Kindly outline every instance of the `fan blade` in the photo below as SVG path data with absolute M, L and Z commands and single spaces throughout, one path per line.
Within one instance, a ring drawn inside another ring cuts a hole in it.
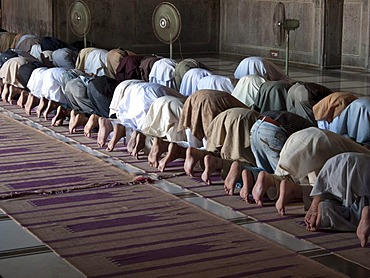
M 273 31 L 274 35 L 275 45 L 280 46 L 284 43 L 285 37 L 285 31 L 284 27 L 285 17 L 285 7 L 283 3 L 279 2 L 275 7 L 274 13 L 273 16 Z
M 71 4 L 69 12 L 70 21 L 70 25 L 72 32 L 76 35 L 80 37 L 85 37 L 88 32 L 90 28 L 91 22 L 91 20 L 90 11 L 88 7 L 83 1 L 77 0 Z

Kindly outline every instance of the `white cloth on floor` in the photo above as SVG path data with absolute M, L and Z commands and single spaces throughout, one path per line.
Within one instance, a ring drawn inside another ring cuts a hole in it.
M 361 217 L 362 208 L 368 204 L 370 196 L 370 162 L 370 154 L 365 154 L 348 152 L 336 155 L 328 160 L 321 170 L 311 192 L 310 196 L 321 196 L 322 201 L 320 204 L 320 226 L 329 227 L 336 230 L 347 231 L 355 231 Z
M 250 108 L 252 107 L 255 102 L 255 99 L 258 93 L 261 86 L 266 80 L 260 76 L 258 75 L 249 75 L 243 77 L 239 80 L 232 93 L 232 95 L 242 102 L 243 103 Z
M 154 63 L 150 72 L 149 77 L 149 82 L 163 85 L 176 90 L 178 89 L 176 84 L 175 77 L 175 73 L 176 61 L 173 59 L 166 58 L 162 58 Z
M 163 85 L 153 83 L 143 82 L 141 83 L 131 84 L 125 91 L 124 95 L 120 101 L 117 116 L 123 126 L 129 127 L 135 130 L 141 130 L 144 120 L 149 109 L 151 105 L 154 101 L 160 97 L 167 95 L 176 96 L 174 97 L 183 98 L 183 96 L 175 90 Z
M 341 135 L 314 127 L 310 127 L 294 133 L 287 139 L 280 153 L 280 158 L 276 169 L 275 174 L 283 176 L 288 175 L 295 181 L 298 182 L 307 176 L 311 172 L 318 174 L 325 163 L 328 159 L 340 153 L 351 152 L 365 153 L 370 154 L 370 150 L 369 150 L 357 143 Z
M 64 94 L 62 87 L 62 82 L 63 74 L 68 70 L 65 68 L 59 68 L 55 67 L 57 68 L 50 68 L 43 72 L 42 80 L 41 95 L 42 96 L 49 100 L 63 104 L 67 104 L 67 100 Z
M 34 44 L 36 45 L 32 45 L 30 53 L 31 55 L 40 61 L 41 61 L 41 55 L 42 51 L 41 46 L 40 44 Z
M 229 77 L 218 75 L 208 75 L 210 76 L 203 77 L 197 84 L 197 90 L 208 89 L 223 91 L 227 92 L 231 94 L 235 88 Z
M 27 59 L 23 57 L 15 57 L 8 60 L 4 63 L 0 69 L 0 78 L 2 78 L 2 82 L 5 84 L 9 84 L 18 88 L 20 88 L 24 89 L 24 87 L 20 81 L 18 77 L 19 69 L 21 66 L 28 63 Z
M 108 51 L 104 49 L 94 49 L 89 53 L 87 57 L 84 65 L 84 69 L 85 73 L 92 74 L 99 76 L 107 75 L 108 70 L 107 69 L 107 57 Z
M 249 75 L 258 75 L 262 77 L 267 80 L 273 81 L 284 80 L 289 80 L 289 78 L 280 67 L 269 61 L 261 57 L 247 57 L 240 62 L 236 69 L 234 73 L 234 78 L 240 79 L 244 76 Z
M 141 129 L 144 134 L 165 139 L 170 142 L 186 141 L 186 134 L 184 130 L 179 132 L 177 131 L 178 127 L 179 120 L 182 110 L 185 99 L 181 99 L 173 96 L 168 95 L 159 98 L 154 101 L 150 107 L 146 116 L 143 124 Z
M 110 117 L 115 114 L 117 114 L 119 109 L 119 104 L 124 95 L 126 90 L 129 86 L 133 84 L 145 82 L 142 80 L 130 79 L 132 80 L 126 80 L 121 82 L 116 88 L 113 94 L 113 96 L 110 105 L 109 109 L 110 107 L 109 115 Z
M 326 129 L 352 139 L 359 143 L 364 144 L 370 144 L 370 99 L 360 98 L 353 101 L 336 117 L 330 122 L 325 120 L 321 120 L 317 121 L 318 127 L 322 129 Z
M 208 70 L 200 68 L 192 68 L 185 73 L 182 79 L 182 80 L 179 91 L 182 95 L 187 96 L 189 96 L 197 90 L 197 86 L 199 81 L 203 78 L 207 76 L 212 75 L 212 72 Z
M 30 91 L 30 93 L 38 98 L 41 98 L 41 90 L 43 82 L 42 76 L 43 78 L 43 72 L 47 70 L 49 68 L 45 67 L 41 67 L 33 70 L 29 80 L 27 84 L 27 87 Z

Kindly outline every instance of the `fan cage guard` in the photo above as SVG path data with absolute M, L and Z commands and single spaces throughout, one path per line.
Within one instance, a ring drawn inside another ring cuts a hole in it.
M 284 26 L 285 18 L 285 8 L 284 3 L 280 2 L 276 4 L 273 16 L 273 25 L 274 23 L 273 29 L 274 35 L 275 45 L 280 46 L 284 43 L 285 37 L 285 30 Z
M 171 44 L 178 39 L 181 32 L 181 17 L 179 12 L 175 6 L 171 3 L 167 2 L 161 2 L 154 10 L 152 16 L 152 27 L 155 34 L 158 39 L 162 42 L 166 44 Z
M 86 37 L 86 36 L 90 29 L 91 23 L 91 16 L 90 11 L 86 3 L 80 0 L 77 0 L 72 3 L 70 7 L 69 14 L 70 26 L 73 33 L 79 37 Z

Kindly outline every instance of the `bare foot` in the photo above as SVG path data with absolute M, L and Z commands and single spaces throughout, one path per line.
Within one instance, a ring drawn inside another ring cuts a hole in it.
M 42 113 L 45 120 L 48 120 L 48 115 L 54 110 L 56 110 L 59 105 L 55 102 L 51 100 L 48 100 L 47 106 L 45 110 L 42 112 L 44 113 Z
M 184 164 L 184 169 L 187 175 L 189 176 L 193 176 L 193 170 L 197 162 L 204 158 L 205 154 L 204 152 L 195 148 L 191 147 L 188 147 L 186 151 L 186 158 Z
M 45 97 L 41 97 L 36 112 L 37 117 L 40 118 L 42 113 L 46 108 L 48 104 L 48 102 L 46 98 Z
M 178 158 L 185 158 L 186 154 L 186 149 L 182 147 L 181 147 L 175 143 L 170 143 L 168 147 L 168 151 L 165 157 L 160 160 L 159 162 L 158 169 L 162 172 L 164 172 L 166 165 L 172 161 L 176 160 Z
M 127 151 L 131 154 L 136 145 L 136 137 L 138 134 L 138 133 L 136 130 L 132 132 L 129 140 L 127 144 Z
M 69 111 L 61 106 L 58 106 L 55 116 L 52 118 L 51 123 L 52 126 L 60 126 L 62 125 L 65 118 L 69 115 L 70 111 Z
M 243 186 L 240 191 L 240 196 L 249 204 L 253 203 L 252 202 L 252 198 L 251 200 L 250 193 L 252 192 L 253 186 L 253 176 L 251 172 L 245 169 L 243 170 L 242 171 L 242 176 Z
M 306 225 L 306 229 L 310 231 L 316 231 L 317 226 L 319 226 L 318 219 L 319 209 L 319 205 L 321 201 L 321 197 L 319 196 L 315 196 L 312 201 L 310 207 L 307 212 L 305 216 L 304 221 Z
M 126 136 L 126 130 L 125 126 L 124 126 L 120 124 L 115 124 L 113 127 L 113 136 L 109 142 L 106 150 L 109 151 L 113 151 L 115 146 L 119 140 L 125 136 Z
M 366 206 L 362 208 L 361 219 L 357 228 L 356 232 L 357 236 L 360 241 L 362 247 L 365 247 L 368 241 L 368 240 L 370 233 L 370 207 L 368 206 Z
M 159 165 L 159 159 L 162 154 L 168 150 L 169 143 L 165 141 L 164 142 L 161 138 L 155 137 L 154 136 L 153 143 L 153 144 L 148 156 L 148 162 L 150 166 L 157 168 Z
M 113 126 L 110 120 L 104 117 L 100 117 L 96 116 L 98 117 L 97 121 L 99 128 L 97 138 L 97 143 L 99 147 L 104 147 L 106 143 L 107 139 L 109 135 L 113 130 Z
M 9 92 L 8 97 L 7 99 L 8 103 L 13 104 L 13 100 L 15 96 L 20 94 L 21 93 L 21 89 L 13 86 L 11 85 L 9 85 Z
M 145 142 L 146 136 L 143 134 L 139 132 L 137 132 L 136 141 L 135 147 L 133 149 L 131 153 L 131 155 L 137 157 L 135 158 L 139 159 L 139 153 L 145 146 Z
M 8 97 L 9 91 L 9 85 L 7 84 L 5 84 L 4 83 L 3 88 L 1 96 L 3 102 L 6 102 Z
M 285 206 L 289 200 L 296 198 L 300 198 L 302 196 L 301 187 L 293 182 L 294 181 L 286 180 L 282 180 L 280 184 L 280 190 L 279 197 L 275 205 L 279 215 L 282 216 L 285 214 Z
M 231 165 L 227 176 L 226 176 L 224 184 L 224 188 L 225 192 L 229 195 L 234 195 L 234 191 L 236 184 L 240 179 L 241 173 L 241 165 L 239 161 L 234 161 Z
M 27 98 L 26 105 L 25 103 L 25 108 L 24 108 L 26 113 L 29 115 L 31 115 L 31 113 L 32 109 L 36 107 L 39 103 L 40 102 L 39 98 L 38 98 L 35 96 L 31 94 L 29 94 Z
M 69 123 L 69 131 L 71 134 L 71 130 L 70 128 L 72 125 L 72 123 L 76 121 L 76 119 L 77 111 L 73 109 L 74 110 L 71 110 L 70 114 Z
M 209 185 L 211 185 L 211 180 L 210 178 L 212 173 L 217 170 L 221 170 L 223 165 L 222 163 L 222 159 L 218 157 L 216 157 L 212 155 L 206 155 L 204 158 L 204 164 L 205 168 L 201 176 L 201 179 L 206 183 Z
M 91 137 L 91 133 L 93 129 L 97 127 L 99 125 L 98 120 L 99 120 L 99 116 L 95 114 L 92 114 L 89 118 L 89 119 L 84 128 L 84 135 L 87 137 Z M 105 145 L 105 142 L 104 143 Z
M 263 204 L 263 198 L 265 194 L 268 189 L 269 188 L 275 185 L 275 183 L 272 175 L 266 172 L 263 171 L 258 174 L 257 180 L 253 188 L 252 193 L 253 199 L 255 200 L 256 204 L 262 206 Z
M 69 124 L 69 132 L 72 134 L 76 132 L 78 127 L 80 126 L 84 126 L 87 123 L 88 119 L 84 114 L 80 113 L 78 113 L 74 110 L 71 111 L 71 112 Z
M 22 108 L 24 108 L 27 100 L 28 94 L 28 92 L 24 90 L 22 90 L 20 94 L 19 98 L 17 102 L 17 106 L 18 106 Z

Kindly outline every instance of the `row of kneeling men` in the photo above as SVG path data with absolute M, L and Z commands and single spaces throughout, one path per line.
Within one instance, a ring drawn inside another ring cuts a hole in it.
M 305 218 L 307 229 L 314 230 L 321 226 L 344 231 L 356 231 L 362 246 L 366 245 L 370 231 L 369 197 L 370 193 L 370 99 L 360 98 L 349 92 L 334 92 L 322 85 L 311 82 L 292 81 L 278 66 L 261 57 L 247 57 L 240 62 L 232 76 L 215 75 L 210 68 L 195 59 L 189 58 L 178 61 L 154 55 L 146 56 L 121 48 L 108 50 L 95 47 L 78 49 L 52 37 L 39 38 L 29 35 L 18 36 L 17 43 L 12 42 L 12 47 L 5 49 L 4 38 L 9 38 L 6 32 L 0 35 L 1 54 L 0 59 L 1 97 L 4 102 L 15 103 L 29 113 L 50 120 L 53 126 L 63 125 L 67 119 L 69 132 L 76 133 L 80 127 L 86 137 L 97 131 L 97 144 L 112 152 L 118 143 L 129 137 L 126 150 L 138 158 L 142 151 L 146 154 L 150 165 L 164 171 L 170 162 L 180 158 L 184 159 L 184 170 L 189 175 L 194 175 L 194 168 L 201 164 L 201 179 L 211 185 L 212 174 L 218 170 L 224 180 L 224 187 L 227 194 L 233 195 L 238 188 L 241 197 L 248 203 L 263 205 L 265 198 L 276 200 L 276 209 L 280 215 L 285 215 L 285 205 L 293 198 L 303 198 L 305 207 L 308 211 Z

